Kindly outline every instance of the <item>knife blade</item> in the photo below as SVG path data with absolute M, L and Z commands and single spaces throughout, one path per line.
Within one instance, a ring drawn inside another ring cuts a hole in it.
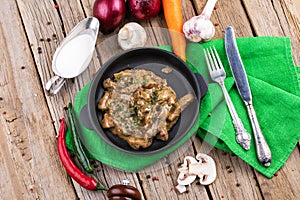
M 269 147 L 262 133 L 253 105 L 252 101 L 252 97 L 251 90 L 249 85 L 247 76 L 238 48 L 236 41 L 234 30 L 231 26 L 228 26 L 225 31 L 225 38 L 224 40 L 226 53 L 235 82 L 237 88 L 240 95 L 246 106 L 248 114 L 250 120 L 255 141 L 256 152 L 259 162 L 266 167 L 270 166 L 272 158 L 271 152 Z

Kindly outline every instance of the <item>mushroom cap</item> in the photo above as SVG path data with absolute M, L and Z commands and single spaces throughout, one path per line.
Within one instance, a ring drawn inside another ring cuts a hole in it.
M 120 47 L 124 50 L 127 50 L 133 48 L 141 47 L 145 46 L 147 38 L 145 29 L 139 24 L 135 22 L 131 22 L 126 24 L 119 30 L 118 37 L 118 43 Z
M 209 156 L 205 154 L 201 153 L 200 153 L 196 155 L 196 159 L 199 161 L 200 167 L 198 175 L 200 179 L 200 183 L 203 185 L 208 185 L 212 183 L 216 178 L 217 173 L 216 172 L 216 166 L 214 160 Z
M 190 156 L 186 156 L 183 163 L 179 169 L 178 170 L 180 173 L 177 180 L 178 184 L 181 185 L 185 186 L 186 185 L 190 185 L 195 180 L 197 176 L 200 178 L 200 183 L 203 185 L 208 185 L 212 183 L 216 178 L 217 173 L 216 172 L 216 166 L 214 160 L 209 156 L 205 154 L 201 153 L 200 153 L 196 155 L 196 160 L 195 158 Z M 180 186 L 180 189 L 184 190 L 184 188 Z
M 186 156 L 184 159 L 184 161 L 180 168 L 178 169 L 180 172 L 180 173 L 178 177 L 177 181 L 179 185 L 189 185 L 196 179 L 197 175 L 190 175 L 188 170 L 190 165 L 198 163 L 197 162 L 197 161 L 194 157 L 190 156 Z
M 197 163 L 197 160 L 193 157 L 191 156 L 187 156 L 184 158 L 184 162 L 182 166 L 187 166 L 187 167 L 191 164 Z
M 215 163 L 213 159 L 211 158 L 213 157 L 211 157 L 206 154 L 202 153 L 199 153 L 196 155 L 196 159 L 201 163 L 209 163 L 207 164 Z
M 177 183 L 180 185 L 185 185 L 183 186 L 188 185 L 189 185 L 194 182 L 197 177 L 197 175 L 191 175 L 183 173 L 180 173 L 177 179 Z

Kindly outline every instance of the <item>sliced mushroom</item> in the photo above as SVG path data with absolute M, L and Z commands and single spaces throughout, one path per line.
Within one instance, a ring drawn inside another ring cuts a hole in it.
M 187 191 L 186 186 L 182 185 L 178 185 L 175 187 L 179 193 L 183 193 Z
M 127 50 L 132 48 L 141 47 L 145 46 L 145 45 L 147 38 L 146 33 L 143 27 L 137 23 L 135 22 L 131 22 L 126 24 L 119 30 L 118 37 L 118 43 L 123 50 Z
M 184 167 L 179 168 L 178 171 L 181 173 L 187 174 L 189 170 L 189 168 L 184 166 Z
M 188 170 L 190 165 L 198 163 L 196 159 L 195 158 L 190 156 L 186 156 L 184 159 L 183 165 L 182 163 L 181 166 L 178 170 L 179 172 L 184 173 L 188 173 Z
M 177 182 L 179 185 L 183 185 L 185 186 L 189 185 L 194 182 L 197 177 L 196 175 L 192 175 L 181 173 L 180 173 L 178 177 Z
M 200 173 L 204 170 L 202 170 L 203 164 L 198 162 L 197 163 L 191 164 L 188 169 L 188 173 L 192 175 L 198 175 L 199 177 Z
M 190 166 L 189 171 L 189 173 L 196 174 L 198 175 L 200 179 L 200 183 L 203 185 L 208 185 L 212 183 L 216 178 L 216 166 L 214 160 L 209 156 L 205 154 L 201 153 L 200 153 L 196 155 L 196 159 L 200 162 L 196 165 Z
M 197 175 L 192 175 L 188 173 L 189 166 L 193 164 L 197 163 L 197 160 L 194 158 L 190 156 L 186 156 L 184 159 L 184 162 L 178 170 L 180 171 L 180 173 L 178 177 L 177 181 L 179 185 L 190 185 L 196 179 Z

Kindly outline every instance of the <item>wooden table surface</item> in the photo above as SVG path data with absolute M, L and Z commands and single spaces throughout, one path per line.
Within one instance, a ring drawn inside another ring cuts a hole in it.
M 0 199 L 107 199 L 103 191 L 89 191 L 81 187 L 68 176 L 58 157 L 56 136 L 59 128 L 59 120 L 67 115 L 64 108 L 70 101 L 72 102 L 77 92 L 92 79 L 94 74 L 109 57 L 105 49 L 98 48 L 88 69 L 78 77 L 69 81 L 56 96 L 48 96 L 44 89 L 45 84 L 54 74 L 51 67 L 52 57 L 57 47 L 67 33 L 80 21 L 86 17 L 92 15 L 93 0 L 55 0 L 51 1 L 27 0 L 2 0 L 0 8 L 0 135 Z M 178 175 L 177 166 L 183 159 L 183 155 L 174 161 L 172 165 L 157 171 L 141 171 L 137 173 L 127 173 L 99 163 L 97 169 L 97 175 L 103 183 L 109 186 L 120 183 L 125 178 L 129 178 L 132 185 L 136 186 L 142 193 L 144 199 L 287 199 L 299 199 L 300 189 L 300 161 L 299 143 L 282 169 L 271 179 L 266 178 L 237 157 L 214 148 L 209 153 L 215 160 L 217 164 L 217 180 L 212 184 L 206 187 L 195 183 L 189 187 L 189 192 L 178 195 L 174 189 Z M 226 26 L 231 25 L 235 27 L 237 37 L 258 36 L 285 36 L 291 38 L 294 62 L 300 67 L 300 4 L 298 0 L 243 0 L 239 1 L 219 0 L 211 18 L 216 28 L 216 34 L 214 39 L 223 37 Z M 207 0 L 181 0 L 185 20 L 201 12 Z M 162 11 L 158 17 L 141 23 L 144 27 L 166 27 Z M 184 155 L 195 155 L 204 144 L 199 138 L 195 138 Z M 154 45 L 164 44 L 159 32 L 152 31 L 149 41 Z M 117 32 L 117 29 L 113 34 L 105 36 L 99 33 L 97 45 Z M 127 17 L 126 22 L 133 20 Z

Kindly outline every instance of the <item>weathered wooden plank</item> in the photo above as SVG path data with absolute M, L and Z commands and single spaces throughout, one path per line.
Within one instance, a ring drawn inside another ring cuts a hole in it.
M 139 174 L 147 199 L 194 199 L 209 199 L 209 197 L 204 186 L 198 184 L 199 180 L 195 180 L 190 186 L 187 186 L 187 192 L 180 194 L 176 191 L 177 180 L 179 173 L 178 168 L 183 162 L 184 156 L 191 156 L 195 157 L 194 153 L 194 149 L 192 143 L 194 136 L 184 144 L 177 150 L 164 158 L 163 158 L 158 162 L 148 167 L 144 170 L 142 170 Z
M 31 45 L 34 58 L 39 74 L 35 76 L 40 78 L 43 87 L 50 77 L 54 75 L 51 67 L 52 57 L 57 47 L 64 37 L 64 34 L 68 33 L 75 25 L 85 17 L 81 6 L 80 2 L 73 2 L 66 1 L 58 2 L 57 6 L 52 2 L 33 1 L 35 0 L 24 3 L 21 1 L 18 2 L 24 25 L 28 39 Z M 67 80 L 66 84 L 56 96 L 46 96 L 48 106 L 44 105 L 45 108 L 49 107 L 52 118 L 55 123 L 56 128 L 58 131 L 58 121 L 65 113 L 63 108 L 68 102 L 72 101 L 78 91 L 88 82 L 92 79 L 94 73 L 100 66 L 99 61 L 95 53 L 92 61 L 88 69 L 78 77 L 72 80 Z M 73 182 L 76 193 L 75 193 L 71 182 L 62 186 L 67 190 L 65 195 L 72 199 L 72 193 L 79 197 L 84 198 L 90 197 L 94 195 L 103 200 L 104 193 L 100 191 L 95 194 L 91 191 L 88 191 L 79 186 L 76 182 L 72 181 Z M 63 167 L 59 165 L 61 176 L 67 177 Z M 57 155 L 56 155 L 51 157 L 60 163 L 59 159 Z M 56 153 L 56 148 L 53 148 L 51 154 Z M 99 179 L 105 184 L 105 179 L 101 178 Z M 49 144 L 55 145 L 55 140 L 54 142 Z M 62 21 L 60 19 L 59 14 L 61 15 Z M 36 51 L 38 47 L 40 51 Z M 53 138 L 56 136 L 53 133 Z M 68 190 L 71 191 L 69 195 Z
M 212 23 L 215 24 L 216 31 L 215 35 L 212 39 L 220 38 L 224 38 L 224 31 L 227 26 L 233 26 L 235 30 L 237 37 L 242 37 L 253 36 L 249 20 L 240 1 L 217 1 L 215 8 L 212 14 L 211 19 Z M 202 11 L 207 1 L 205 0 L 193 0 L 196 9 L 198 14 L 202 13 Z
M 0 156 L 1 162 L 1 185 L 0 187 L 1 199 L 64 199 L 77 197 L 72 188 L 73 187 L 69 187 L 69 182 L 57 156 L 55 133 L 50 115 L 45 100 L 44 93 L 41 87 L 35 65 L 26 36 L 24 32 L 18 9 L 15 1 L 5 1 L 1 3 L 0 12 L 0 46 L 3 47 L 0 56 L 1 64 L 0 93 L 1 99 L 0 103 L 1 113 L 0 119 L 1 127 L 0 131 L 1 139 L 1 152 Z M 11 11 L 9 16 L 6 11 Z M 52 191 L 55 187 L 55 193 Z
M 246 163 L 236 156 L 232 154 L 224 152 L 215 148 L 204 142 L 200 143 L 198 139 L 194 141 L 196 148 L 197 152 L 205 153 L 211 156 L 215 160 L 217 169 L 217 177 L 216 181 L 212 184 L 208 186 L 211 192 L 213 199 L 263 199 L 256 181 L 255 176 L 251 167 Z
M 297 1 L 290 1 L 286 0 L 282 1 L 278 0 L 274 1 L 263 1 L 251 0 L 249 1 L 243 1 L 245 5 L 247 12 L 253 26 L 256 35 L 263 36 L 281 36 L 290 37 L 292 43 L 294 60 L 296 65 L 300 65 L 300 52 L 299 48 L 300 40 L 300 13 L 295 4 Z
M 257 174 L 257 178 L 263 195 L 265 199 L 269 199 L 271 200 L 275 198 L 278 199 L 290 199 L 295 200 L 299 198 L 300 186 L 299 181 L 300 173 L 299 169 L 300 159 L 299 150 L 296 148 L 287 161 L 287 162 L 283 167 L 282 169 L 277 172 L 275 176 L 271 179 L 267 179 L 263 176 L 261 174 Z
M 41 82 L 42 87 L 44 87 L 46 83 L 54 73 L 52 70 L 52 57 L 57 47 L 64 37 L 64 31 L 62 26 L 66 27 L 67 31 L 69 31 L 71 25 L 63 25 L 58 14 L 58 10 L 52 1 L 42 2 L 33 0 L 29 1 L 17 1 L 20 11 L 22 19 L 30 45 L 31 49 Z M 47 102 L 53 121 L 56 122 L 63 116 L 63 108 L 72 98 L 74 93 L 71 87 L 64 86 L 59 94 L 54 97 L 46 96 Z M 55 123 L 56 130 L 58 130 L 58 123 Z M 67 81 L 69 85 L 71 81 Z

